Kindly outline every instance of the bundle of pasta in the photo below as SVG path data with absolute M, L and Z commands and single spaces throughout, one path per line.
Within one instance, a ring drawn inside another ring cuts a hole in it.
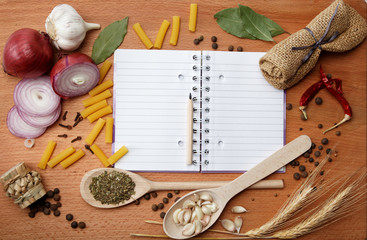
M 277 44 L 260 59 L 260 68 L 266 80 L 275 87 L 279 89 L 286 89 L 296 84 L 315 66 L 321 52 L 321 50 L 332 52 L 344 52 L 350 50 L 363 41 L 367 34 L 367 24 L 364 18 L 353 8 L 341 0 L 335 0 L 332 4 L 313 19 L 304 29 L 300 30 Z

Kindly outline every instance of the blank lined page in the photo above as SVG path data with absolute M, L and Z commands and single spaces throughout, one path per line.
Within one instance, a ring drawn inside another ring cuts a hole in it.
M 114 117 L 115 121 L 114 136 L 114 152 L 124 145 L 128 148 L 129 152 L 115 164 L 115 167 L 135 171 L 200 171 L 200 165 L 186 165 L 186 127 L 187 105 L 190 91 L 198 99 L 200 95 L 192 90 L 197 84 L 198 79 L 200 79 L 200 58 L 201 52 L 191 51 L 137 50 L 128 50 L 118 49 L 114 55 Z M 199 123 L 195 123 L 193 128 L 199 128 Z M 195 102 L 194 107 L 199 107 L 199 102 Z
M 284 105 L 285 99 L 284 91 L 275 89 L 264 79 L 260 71 L 258 61 L 265 53 L 245 52 L 231 52 L 205 51 L 203 55 L 203 87 L 202 116 L 208 123 L 203 122 L 203 160 L 202 171 L 231 171 L 242 172 L 248 170 L 280 148 L 284 145 L 285 121 Z

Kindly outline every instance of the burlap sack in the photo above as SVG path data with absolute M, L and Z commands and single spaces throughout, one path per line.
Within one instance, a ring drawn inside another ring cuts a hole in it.
M 355 47 L 364 40 L 367 34 L 367 24 L 365 20 L 357 11 L 341 0 L 337 0 L 312 20 L 307 26 L 312 32 L 314 36 L 305 29 L 300 30 L 277 44 L 260 59 L 260 68 L 266 80 L 275 87 L 279 89 L 286 89 L 297 83 L 315 66 L 321 52 L 321 49 L 330 52 L 342 52 L 347 51 Z M 302 50 L 292 50 L 293 47 L 298 47 L 311 46 L 324 35 L 331 20 L 330 28 L 323 41 L 328 41 L 334 34 L 338 35 L 335 39 L 329 42 L 321 44 L 311 54 L 307 61 L 303 62 L 304 58 L 309 54 L 312 47 L 309 47 Z

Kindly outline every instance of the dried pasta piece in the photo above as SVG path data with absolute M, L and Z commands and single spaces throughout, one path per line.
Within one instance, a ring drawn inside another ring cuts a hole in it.
M 92 105 L 80 112 L 81 116 L 84 118 L 88 117 L 91 114 L 107 106 L 108 106 L 108 104 L 106 100 L 102 100 L 102 101 L 96 103 Z
M 173 16 L 172 25 L 172 30 L 170 40 L 170 44 L 174 46 L 178 45 L 177 44 L 180 28 L 180 16 Z
M 107 167 L 111 164 L 109 164 L 108 159 L 104 152 L 95 144 L 93 144 L 90 148 L 94 153 L 97 157 L 102 163 L 105 166 L 103 167 Z
M 100 70 L 100 78 L 98 84 L 101 84 L 110 68 L 111 68 L 112 63 L 106 59 L 103 63 Z
M 158 33 L 154 44 L 154 48 L 161 49 L 163 42 L 164 39 L 167 31 L 170 25 L 170 22 L 166 20 L 163 20 L 163 21 L 160 28 Z
M 52 168 L 69 156 L 75 152 L 75 148 L 71 146 L 63 151 L 53 158 L 47 163 L 48 166 Z
M 49 161 L 52 154 L 56 146 L 56 142 L 52 141 L 49 141 L 47 146 L 45 150 L 39 163 L 38 164 L 38 168 L 43 169 L 45 169 L 48 161 Z
M 153 44 L 144 31 L 139 23 L 137 23 L 133 25 L 133 28 L 136 33 L 140 39 L 146 47 L 147 49 L 151 49 L 153 46 Z
M 84 151 L 80 149 L 79 150 L 75 152 L 75 153 L 68 157 L 59 164 L 64 168 L 64 169 L 68 167 L 77 161 L 85 155 Z
M 109 105 L 93 113 L 87 117 L 88 119 L 91 123 L 100 118 L 108 114 L 112 113 L 112 107 Z
M 108 159 L 109 164 L 112 165 L 124 156 L 128 151 L 128 149 L 124 146 L 123 145 L 120 149 L 111 156 Z
M 99 94 L 84 100 L 82 102 L 84 106 L 84 107 L 88 107 L 96 103 L 108 98 L 112 96 L 112 94 L 110 90 L 106 90 Z
M 197 14 L 197 5 L 196 3 L 192 3 L 191 5 L 190 3 L 190 9 L 189 26 L 189 31 L 194 32 L 196 31 Z
M 101 131 L 104 126 L 106 121 L 104 119 L 100 118 L 99 118 L 97 122 L 90 133 L 89 134 L 85 140 L 86 143 L 90 145 L 92 145 L 95 140 Z
M 96 87 L 89 91 L 89 95 L 92 97 L 95 96 L 100 93 L 113 86 L 113 82 L 112 80 L 108 80 L 104 82 L 96 86 Z
M 106 117 L 106 127 L 105 142 L 108 143 L 112 143 L 113 139 L 113 129 L 114 119 L 112 117 L 108 117 L 107 119 Z

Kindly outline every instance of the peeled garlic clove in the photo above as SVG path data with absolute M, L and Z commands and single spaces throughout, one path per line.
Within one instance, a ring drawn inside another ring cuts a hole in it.
M 198 202 L 200 198 L 200 196 L 199 195 L 195 193 L 194 195 L 193 193 L 193 200 L 194 202 Z
M 196 204 L 194 201 L 190 200 L 186 200 L 183 204 L 183 208 L 191 208 L 195 206 Z
M 232 212 L 235 213 L 242 213 L 247 212 L 247 209 L 243 208 L 245 207 L 239 206 L 235 206 L 232 208 Z
M 213 203 L 210 201 L 204 201 L 200 204 L 203 205 L 209 205 Z
M 195 210 L 197 217 L 198 220 L 202 220 L 204 216 L 204 214 L 202 210 L 199 206 L 195 206 Z
M 238 216 L 237 215 L 234 221 L 235 227 L 237 231 L 237 233 L 241 233 L 240 232 L 242 225 L 243 222 L 242 217 Z
M 190 222 L 191 216 L 192 216 L 192 212 L 191 209 L 185 209 L 184 211 L 183 220 L 183 224 L 185 225 Z
M 195 219 L 196 221 L 197 217 L 196 212 L 195 209 L 192 213 L 191 217 L 190 222 L 193 223 Z
M 212 196 L 210 194 L 206 193 L 205 193 L 201 195 L 200 194 L 200 199 L 205 200 L 203 201 L 208 201 L 212 202 L 213 200 Z
M 201 199 L 200 199 L 196 202 L 199 207 L 201 207 L 203 202 L 205 202 Z
M 180 223 L 178 219 L 178 217 L 179 213 L 183 210 L 180 208 L 179 208 L 175 210 L 173 214 L 173 221 L 177 224 L 179 224 Z
M 224 229 L 228 230 L 226 231 L 234 232 L 235 230 L 235 226 L 234 222 L 228 219 L 224 219 L 220 221 L 222 222 L 221 223 Z
M 193 224 L 195 225 L 195 235 L 201 233 L 203 228 L 201 221 L 197 220 L 195 220 Z
M 179 224 L 183 224 L 184 222 L 184 215 L 185 211 L 181 210 L 183 211 L 179 212 L 177 217 L 178 219 Z
M 214 202 L 212 204 L 208 205 L 205 205 L 212 211 L 210 212 L 214 213 L 219 209 L 218 205 Z
M 211 215 L 212 213 L 211 209 L 205 205 L 204 204 L 201 208 L 202 212 L 206 215 Z
M 189 223 L 183 227 L 182 234 L 186 236 L 190 236 L 194 234 L 195 230 L 195 225 L 193 223 Z
M 204 215 L 203 219 L 201 221 L 203 227 L 207 226 L 210 221 L 210 217 L 211 219 L 210 215 Z

